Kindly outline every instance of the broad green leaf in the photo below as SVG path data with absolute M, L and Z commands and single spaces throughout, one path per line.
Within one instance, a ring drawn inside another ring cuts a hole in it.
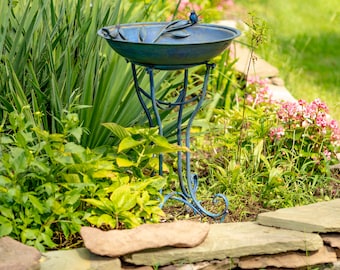
M 88 198 L 90 199 L 84 199 L 82 200 L 102 210 L 105 210 L 106 208 L 105 204 L 101 201 L 96 199 Z
M 79 154 L 84 152 L 86 150 L 81 146 L 72 142 L 70 142 L 66 144 L 65 145 L 64 151 L 66 152 L 77 153 Z
M 142 140 L 138 141 L 134 140 L 132 137 L 125 137 L 120 143 L 118 149 L 118 153 L 122 152 L 122 151 L 130 149 L 142 144 L 146 141 Z
M 48 165 L 46 160 L 41 161 L 43 162 L 36 160 L 35 160 L 31 163 L 32 164 L 30 165 L 35 167 L 40 171 L 46 174 L 50 174 L 49 173 L 51 169 Z
M 0 175 L 0 184 L 1 186 L 5 186 L 9 184 L 11 184 L 11 182 L 10 178 L 6 177 L 7 176 Z
M 89 216 L 91 217 L 87 217 L 86 220 L 91 224 L 97 226 L 99 217 L 97 216 Z
M 24 230 L 23 229 L 22 236 L 25 240 L 28 239 L 32 240 L 37 238 L 40 233 L 39 230 L 35 229 L 30 229 L 28 228 Z
M 66 209 L 57 201 L 55 201 L 57 200 L 53 201 L 52 209 L 53 213 L 58 214 L 56 215 L 61 215 L 65 213 L 66 213 Z
M 134 228 L 138 226 L 142 223 L 142 220 L 135 215 L 129 211 L 124 211 L 119 214 L 119 220 L 129 228 Z
M 32 204 L 35 209 L 37 209 L 40 214 L 46 213 L 45 212 L 45 208 L 41 203 L 38 198 L 34 196 L 29 194 L 28 197 L 29 200 Z
M 77 174 L 63 174 L 63 178 L 69 183 L 80 183 L 81 181 L 80 176 Z
M 61 221 L 60 224 L 62 231 L 66 238 L 68 238 L 70 234 L 69 225 L 68 223 Z
M 118 187 L 116 190 L 114 190 L 110 197 L 110 199 L 114 208 L 116 212 L 116 213 L 120 213 L 123 211 L 131 210 L 136 204 L 136 194 L 130 190 L 132 189 L 127 185 L 126 185 Z
M 101 170 L 97 171 L 92 174 L 93 178 L 97 178 L 101 179 L 103 178 L 116 179 L 118 177 L 118 173 L 114 172 L 110 170 Z
M 0 140 L 0 144 L 9 144 L 13 142 L 13 141 L 9 136 L 1 135 Z
M 96 224 L 97 226 L 108 225 L 113 229 L 116 227 L 116 220 L 111 216 L 107 214 L 103 214 L 99 216 Z
M 66 192 L 65 195 L 64 204 L 67 204 L 72 205 L 78 202 L 79 202 L 81 194 L 81 190 L 79 189 L 74 189 L 69 192 Z
M 78 128 L 75 128 L 69 131 L 71 135 L 72 135 L 76 138 L 77 142 L 80 142 L 83 131 L 84 130 L 80 127 L 76 127 Z
M 121 167 L 132 167 L 137 165 L 133 162 L 125 158 L 117 157 L 116 160 L 118 166 Z
M 43 240 L 44 244 L 50 248 L 54 248 L 58 245 L 55 243 L 54 243 L 49 235 L 45 233 L 41 233 L 41 236 Z
M 11 231 L 12 233 L 13 227 L 12 225 L 11 222 L 7 221 L 3 221 L 2 218 L 3 217 L 0 217 L 0 238 L 7 235 L 10 235 Z
M 130 136 L 130 133 L 123 127 L 115 123 L 102 123 L 102 125 L 108 129 L 116 136 L 121 140 L 123 140 L 125 138 Z
M 0 212 L 3 216 L 12 220 L 14 220 L 14 215 L 12 209 L 13 208 L 2 206 L 4 205 L 0 205 Z

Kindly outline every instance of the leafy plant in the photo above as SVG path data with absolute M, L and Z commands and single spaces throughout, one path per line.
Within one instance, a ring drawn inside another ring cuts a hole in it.
M 331 190 L 326 187 L 331 180 L 330 165 L 338 163 L 337 155 L 338 150 L 340 130 L 336 121 L 329 118 L 327 114 L 327 106 L 318 99 L 308 103 L 302 100 L 295 102 L 278 102 L 273 100 L 264 81 L 250 80 L 246 91 L 245 102 L 239 98 L 239 105 L 230 110 L 215 110 L 216 118 L 215 129 L 211 130 L 213 139 L 206 138 L 203 142 L 212 141 L 211 143 L 205 143 L 205 151 L 215 152 L 213 156 L 207 155 L 203 161 L 209 169 L 207 179 L 218 179 L 218 184 L 211 190 L 224 188 L 231 202 L 231 211 L 238 212 L 241 208 L 252 209 L 251 205 L 261 205 L 258 207 L 275 208 L 291 206 L 313 202 L 321 195 L 324 200 L 332 196 Z M 240 131 L 243 127 L 244 132 L 240 136 Z
M 17 5 L 17 1 L 1 1 L 2 15 L 0 19 L 0 71 L 3 75 L 0 79 L 0 113 L 11 112 L 15 110 L 24 112 L 29 119 L 35 119 L 29 110 L 22 110 L 26 106 L 30 106 L 33 113 L 42 112 L 41 123 L 45 130 L 55 133 L 63 131 L 59 120 L 65 117 L 65 112 L 76 103 L 79 110 L 79 117 L 87 132 L 82 135 L 82 145 L 92 148 L 96 146 L 113 143 L 108 130 L 100 125 L 104 122 L 115 122 L 125 126 L 146 121 L 133 86 L 132 73 L 129 65 L 124 58 L 115 53 L 106 42 L 97 35 L 97 31 L 104 26 L 128 22 L 147 20 L 150 15 L 156 13 L 151 12 L 152 4 L 146 8 L 141 1 L 118 0 L 114 1 L 96 1 L 86 0 L 68 1 L 40 0 L 36 1 L 24 0 Z M 167 76 L 167 72 L 155 74 L 155 85 L 160 86 Z M 142 87 L 146 87 L 148 82 L 144 72 L 141 68 L 137 73 Z M 163 12 L 157 10 L 157 17 Z
M 157 222 L 163 213 L 159 207 L 161 196 L 160 191 L 166 182 L 165 178 L 152 174 L 155 165 L 154 156 L 160 152 L 173 152 L 179 150 L 178 146 L 171 145 L 163 138 L 157 135 L 155 130 L 133 128 L 127 129 L 115 124 L 105 124 L 122 140 L 117 147 L 103 147 L 91 150 L 78 144 L 82 131 L 77 115 L 71 112 L 67 113 L 66 118 L 61 120 L 64 132 L 51 134 L 34 124 L 41 121 L 41 114 L 34 113 L 34 121 L 27 121 L 24 112 L 19 113 L 13 112 L 7 115 L 8 121 L 1 125 L 0 148 L 0 236 L 9 235 L 29 245 L 33 245 L 40 250 L 57 247 L 73 241 L 79 231 L 80 227 L 91 223 L 99 227 L 112 228 L 130 228 L 146 222 Z

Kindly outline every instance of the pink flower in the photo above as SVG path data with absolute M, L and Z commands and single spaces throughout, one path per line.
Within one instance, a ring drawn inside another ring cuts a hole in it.
M 324 156 L 325 156 L 326 160 L 331 160 L 331 155 L 332 153 L 327 149 L 326 148 L 323 152 Z
M 270 133 L 269 135 L 272 141 L 273 140 L 279 140 L 283 135 L 284 137 L 285 131 L 283 127 L 275 127 L 270 129 Z

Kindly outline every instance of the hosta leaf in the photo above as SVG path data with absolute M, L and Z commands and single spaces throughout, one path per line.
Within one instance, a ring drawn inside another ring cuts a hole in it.
M 118 166 L 121 167 L 130 167 L 135 166 L 137 165 L 133 162 L 127 159 L 118 157 L 117 156 L 116 161 Z
M 125 137 L 120 143 L 118 148 L 118 152 L 122 152 L 122 151 L 130 149 L 135 147 L 144 143 L 144 140 L 139 141 L 135 140 L 131 137 Z
M 108 225 L 113 229 L 116 227 L 116 223 L 115 219 L 111 216 L 107 214 L 101 214 L 103 215 L 99 216 L 96 224 L 97 226 Z
M 82 200 L 100 209 L 104 210 L 106 209 L 105 205 L 102 201 L 90 198 L 88 199 L 84 199 Z
M 135 192 L 132 192 L 131 188 L 126 185 L 118 187 L 116 190 L 114 190 L 110 197 L 110 199 L 114 208 L 117 214 L 123 211 L 131 210 L 136 204 L 136 197 Z
M 56 215 L 61 215 L 65 213 L 66 211 L 64 207 L 57 201 L 53 201 L 53 204 L 51 208 L 52 208 L 53 213 L 58 214 Z
M 123 127 L 115 123 L 102 123 L 103 126 L 107 128 L 116 136 L 120 139 L 122 140 L 123 139 L 130 136 L 130 133 Z
M 139 218 L 135 215 L 129 211 L 124 211 L 119 214 L 119 220 L 123 223 L 129 228 L 133 228 L 139 226 L 141 223 L 142 222 L 140 218 Z
M 69 183 L 80 183 L 81 181 L 81 180 L 78 174 L 63 174 L 64 179 Z
M 101 170 L 97 171 L 92 174 L 93 178 L 98 178 L 100 179 L 105 178 L 116 179 L 118 177 L 118 173 L 114 172 L 110 170 Z

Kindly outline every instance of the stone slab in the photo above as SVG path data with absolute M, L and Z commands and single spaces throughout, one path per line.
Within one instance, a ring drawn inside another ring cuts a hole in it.
M 84 248 L 77 248 L 79 249 L 50 251 L 43 254 L 40 264 L 40 270 L 121 270 L 121 263 L 119 259 L 98 256 L 90 252 Z
M 39 260 L 41 257 L 41 253 L 33 247 L 25 245 L 20 242 L 13 239 L 10 237 L 6 236 L 0 238 L 0 270 L 23 270 L 28 269 L 32 270 L 35 269 L 39 269 Z
M 268 87 L 270 92 L 272 95 L 272 99 L 276 101 L 285 101 L 296 102 L 296 100 L 287 89 L 286 87 L 272 84 L 267 84 Z
M 319 251 L 307 253 L 297 252 L 289 252 L 281 254 L 270 255 L 245 257 L 240 259 L 238 266 L 243 269 L 260 269 L 270 267 L 289 269 L 304 268 L 310 266 L 322 264 L 327 264 L 332 263 L 337 261 L 335 250 L 330 247 L 323 246 Z
M 321 234 L 321 236 L 324 242 L 330 246 L 336 248 L 340 249 L 340 233 L 331 233 L 327 234 Z
M 234 45 L 230 47 L 231 51 L 231 56 L 237 60 L 234 67 L 237 71 L 241 73 L 246 74 L 248 69 L 249 61 L 251 61 L 248 77 L 257 77 L 264 78 L 277 77 L 279 74 L 279 70 L 254 53 L 253 56 L 253 61 L 251 58 L 251 51 L 247 48 L 235 42 Z
M 85 247 L 95 254 L 104 256 L 117 257 L 128 254 L 147 249 L 164 247 L 168 246 L 173 247 L 195 247 L 202 243 L 206 237 L 209 231 L 209 224 L 186 220 L 182 220 L 173 222 L 154 224 L 143 224 L 133 229 L 117 230 L 103 231 L 97 228 L 91 227 L 82 227 L 80 233 L 84 241 Z
M 228 223 L 214 224 L 210 225 L 210 230 L 208 236 L 202 244 L 193 248 L 164 248 L 155 250 L 153 249 L 127 255 L 121 258 L 123 261 L 137 265 L 165 265 L 183 263 L 193 263 L 202 261 L 221 260 L 228 258 L 235 258 L 243 256 L 265 254 L 274 254 L 296 250 L 306 250 L 313 251 L 317 250 L 323 246 L 323 242 L 321 238 L 318 234 L 312 234 L 261 226 L 253 222 L 243 222 L 239 223 Z
M 262 225 L 294 230 L 304 232 L 316 232 L 321 233 L 340 232 L 340 199 L 337 199 L 329 201 L 316 203 L 304 206 L 280 209 L 272 212 L 262 213 L 258 215 L 257 219 L 257 223 Z

